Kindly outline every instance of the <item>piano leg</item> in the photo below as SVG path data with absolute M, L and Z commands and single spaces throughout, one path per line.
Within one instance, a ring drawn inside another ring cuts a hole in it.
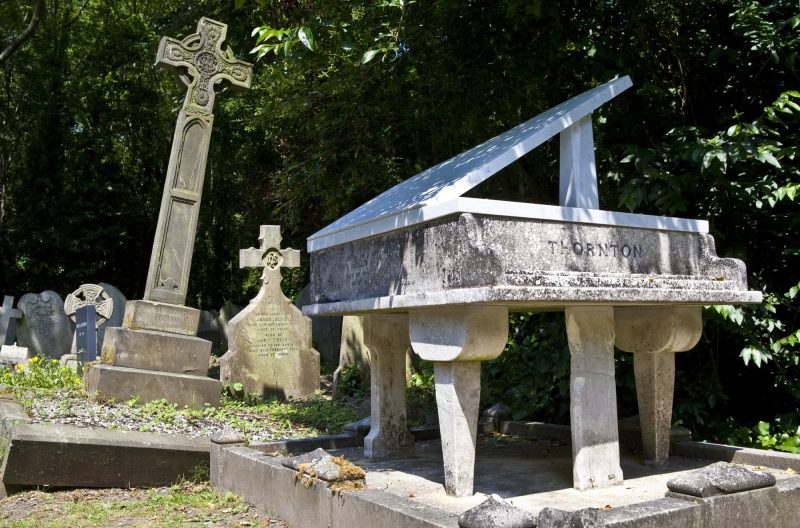
M 568 340 L 571 356 L 570 411 L 572 439 L 574 488 L 580 490 L 608 487 L 623 484 L 623 476 L 620 464 L 614 361 L 614 307 L 592 306 L 565 307 Z
M 622 350 L 634 354 L 634 368 L 643 447 L 646 465 L 656 466 L 666 464 L 669 455 L 675 370 L 675 353 L 689 350 L 695 346 L 702 334 L 702 315 L 700 306 L 641 306 L 637 307 L 618 307 L 614 309 L 616 346 Z
M 442 446 L 445 480 L 445 490 L 448 495 L 457 497 L 472 496 L 473 490 L 476 438 L 480 395 L 480 362 L 434 362 L 436 395 Z
M 502 353 L 508 338 L 508 312 L 506 306 L 462 306 L 429 308 L 412 310 L 409 314 L 409 332 L 414 351 L 422 358 L 434 362 L 435 387 L 442 447 L 446 494 L 458 497 L 473 495 L 475 453 L 480 394 L 480 362 L 495 358 Z
M 643 448 L 645 456 L 645 465 L 654 467 L 666 464 L 669 456 L 675 370 L 675 354 L 671 352 L 653 353 L 640 352 L 634 354 L 634 369 Z
M 374 315 L 364 316 L 364 340 L 370 351 L 371 395 L 371 408 L 370 431 L 364 441 L 364 456 L 371 460 L 406 457 L 412 456 L 414 451 L 414 439 L 407 427 L 406 392 L 406 354 L 410 347 L 408 327 L 408 316 L 404 314 L 396 315 Z

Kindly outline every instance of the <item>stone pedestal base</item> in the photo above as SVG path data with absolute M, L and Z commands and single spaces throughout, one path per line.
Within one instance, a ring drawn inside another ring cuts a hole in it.
M 109 328 L 106 334 L 99 364 L 90 364 L 84 375 L 84 385 L 91 399 L 124 401 L 137 397 L 143 403 L 162 399 L 172 404 L 201 409 L 208 405 L 219 406 L 222 385 L 220 381 L 206 377 L 211 351 L 211 342 L 195 337 L 199 320 L 200 311 L 192 308 L 144 300 L 134 300 L 127 303 L 122 328 Z
M 108 328 L 101 356 L 102 363 L 121 367 L 205 376 L 208 371 L 212 342 L 197 337 L 146 330 L 133 330 L 125 328 Z
M 221 382 L 207 377 L 129 368 L 100 364 L 91 364 L 86 370 L 84 377 L 85 388 L 91 399 L 123 401 L 138 397 L 141 403 L 164 399 L 168 402 L 183 407 L 201 409 L 208 405 L 213 406 L 219 405 L 222 386 Z

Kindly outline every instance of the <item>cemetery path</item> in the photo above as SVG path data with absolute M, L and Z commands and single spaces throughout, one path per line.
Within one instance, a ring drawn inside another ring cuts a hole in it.
M 200 526 L 214 528 L 248 527 L 257 528 L 290 528 L 285 522 L 275 519 L 248 505 L 233 493 L 218 493 L 205 484 L 194 484 L 188 482 L 168 488 L 142 489 L 77 489 L 57 491 L 26 491 L 0 500 L 0 528 L 98 527 L 143 528 L 168 527 L 172 528 Z

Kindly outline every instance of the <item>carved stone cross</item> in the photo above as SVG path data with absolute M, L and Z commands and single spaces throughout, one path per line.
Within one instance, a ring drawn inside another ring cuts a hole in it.
M 13 309 L 13 297 L 6 295 L 0 308 L 0 345 L 5 344 L 11 345 L 14 341 L 14 329 L 11 325 L 11 319 L 17 319 L 22 317 L 22 312 L 18 309 Z
M 187 87 L 186 98 L 177 120 L 144 296 L 148 300 L 183 305 L 185 301 L 204 178 L 209 143 L 212 129 L 215 86 L 226 80 L 234 88 L 249 89 L 252 75 L 252 65 L 234 58 L 232 50 L 228 47 L 223 51 L 222 44 L 226 37 L 227 25 L 207 18 L 200 18 L 196 32 L 181 41 L 166 37 L 161 40 L 155 64 L 171 68 Z
M 280 226 L 272 225 L 261 225 L 259 238 L 260 248 L 240 249 L 240 268 L 264 268 L 261 279 L 263 287 L 269 284 L 277 285 L 280 289 L 280 268 L 294 268 L 300 266 L 300 251 L 293 249 L 280 249 L 281 236 L 280 231 Z
M 68 295 L 65 300 L 64 307 L 65 314 L 69 316 L 73 322 L 77 322 L 76 315 L 77 310 L 87 305 L 93 305 L 97 316 L 95 325 L 98 327 L 109 319 L 112 315 L 114 308 L 114 303 L 113 298 L 109 296 L 102 286 L 93 284 L 83 284 L 76 290 Z

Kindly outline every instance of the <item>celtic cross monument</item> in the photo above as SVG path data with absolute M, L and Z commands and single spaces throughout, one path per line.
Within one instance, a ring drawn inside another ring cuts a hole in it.
M 167 37 L 162 38 L 157 55 L 156 64 L 172 69 L 188 90 L 177 120 L 157 228 L 151 258 L 144 298 L 148 300 L 183 305 L 185 301 L 209 144 L 213 122 L 214 87 L 226 80 L 233 87 L 245 89 L 250 87 L 252 66 L 234 58 L 230 48 L 222 49 L 227 29 L 227 25 L 202 17 L 195 33 L 180 41 Z
M 211 346 L 209 341 L 196 337 L 201 311 L 184 306 L 185 302 L 213 119 L 214 90 L 224 82 L 234 88 L 249 89 L 253 66 L 235 58 L 231 48 L 224 47 L 227 25 L 201 17 L 195 33 L 181 40 L 163 37 L 157 53 L 156 64 L 170 68 L 187 88 L 185 100 L 177 119 L 143 300 L 128 301 L 122 327 L 108 329 L 101 353 L 101 363 L 91 365 L 84 376 L 87 390 L 92 397 L 122 401 L 135 397 L 143 402 L 164 399 L 171 403 L 201 408 L 205 405 L 219 403 L 221 383 L 207 377 Z

